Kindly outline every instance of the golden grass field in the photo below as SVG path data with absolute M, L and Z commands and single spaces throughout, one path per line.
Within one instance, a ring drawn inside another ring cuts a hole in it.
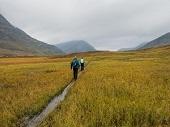
M 22 118 L 28 116 L 30 117 L 38 112 L 42 110 L 42 109 L 54 95 L 59 94 L 60 92 L 71 79 L 72 78 L 69 63 L 70 59 L 66 59 L 62 58 L 58 59 L 49 59 L 45 57 L 40 57 L 42 58 L 1 58 L 0 61 L 0 127 L 13 127 L 18 126 L 17 122 Z
M 170 47 L 160 48 L 147 51 L 136 52 L 116 53 L 110 53 L 105 55 L 99 56 L 95 56 L 83 75 L 79 78 L 75 85 L 72 89 L 64 102 L 42 123 L 40 127 L 153 127 L 170 127 Z
M 78 79 L 65 99 L 56 109 L 39 127 L 152 127 L 170 127 L 170 46 L 166 47 L 135 52 L 99 52 L 87 54 L 80 54 L 77 56 L 82 56 L 91 61 L 83 74 Z M 72 56 L 61 58 L 54 57 L 48 58 L 49 57 L 26 58 L 0 58 L 0 113 L 0 123 L 2 127 L 12 127 L 18 126 L 17 122 L 26 116 L 32 116 L 41 110 L 49 101 L 53 96 L 60 92 L 71 79 L 72 75 L 69 63 Z

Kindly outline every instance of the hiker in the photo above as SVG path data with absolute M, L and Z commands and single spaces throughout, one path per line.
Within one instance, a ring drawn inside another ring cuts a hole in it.
M 74 79 L 77 80 L 78 72 L 79 66 L 80 68 L 80 63 L 77 58 L 76 56 L 75 56 L 71 63 L 71 69 L 73 69 L 73 71 Z
M 81 67 L 81 71 L 85 70 L 84 69 L 84 61 L 83 56 L 80 60 Z

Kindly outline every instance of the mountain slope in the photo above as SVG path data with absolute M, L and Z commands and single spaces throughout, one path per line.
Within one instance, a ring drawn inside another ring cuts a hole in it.
M 62 50 L 67 53 L 75 53 L 82 52 L 95 51 L 96 49 L 91 45 L 87 42 L 82 40 L 75 40 L 71 41 L 58 44 L 55 45 L 60 48 Z
M 143 43 L 142 43 L 135 47 L 129 48 L 124 48 L 118 50 L 120 51 L 129 51 L 136 50 L 142 47 L 146 44 L 148 43 L 145 42 Z
M 0 14 L 0 49 L 0 54 L 1 56 L 10 55 L 50 55 L 63 54 L 63 51 L 58 48 L 55 46 L 47 44 L 43 42 L 37 40 L 33 38 L 28 35 L 23 31 L 17 28 L 12 25 Z
M 142 49 L 151 48 L 163 46 L 168 45 L 170 45 L 170 32 L 168 33 L 167 33 L 158 38 L 157 38 L 150 42 L 139 48 L 137 49 Z

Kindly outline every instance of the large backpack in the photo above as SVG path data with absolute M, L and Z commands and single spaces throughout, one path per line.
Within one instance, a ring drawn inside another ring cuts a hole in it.
M 73 67 L 74 68 L 80 67 L 79 66 L 79 61 L 78 60 L 74 60 L 72 65 Z

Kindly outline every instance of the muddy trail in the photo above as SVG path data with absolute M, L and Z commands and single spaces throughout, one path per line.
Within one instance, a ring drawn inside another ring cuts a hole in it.
M 73 81 L 68 85 L 67 86 L 60 95 L 53 98 L 52 100 L 41 113 L 35 116 L 26 123 L 25 124 L 26 127 L 35 127 L 39 125 L 52 111 L 53 113 L 53 111 L 60 103 L 62 101 L 66 98 L 65 97 L 67 94 L 70 88 L 74 85 L 75 81 Z
M 44 119 L 47 118 L 48 115 L 53 112 L 58 105 L 63 101 L 64 101 L 65 98 L 71 88 L 76 82 L 75 80 L 71 80 L 69 84 L 67 84 L 65 88 L 61 93 L 60 95 L 56 95 L 41 112 L 33 117 L 34 118 L 24 120 L 20 125 L 20 127 L 36 127 L 41 124 L 41 121 L 42 123 Z M 80 78 L 80 76 L 83 72 L 84 74 L 84 71 L 80 72 L 79 71 L 78 78 Z M 86 66 L 87 68 L 87 65 Z

